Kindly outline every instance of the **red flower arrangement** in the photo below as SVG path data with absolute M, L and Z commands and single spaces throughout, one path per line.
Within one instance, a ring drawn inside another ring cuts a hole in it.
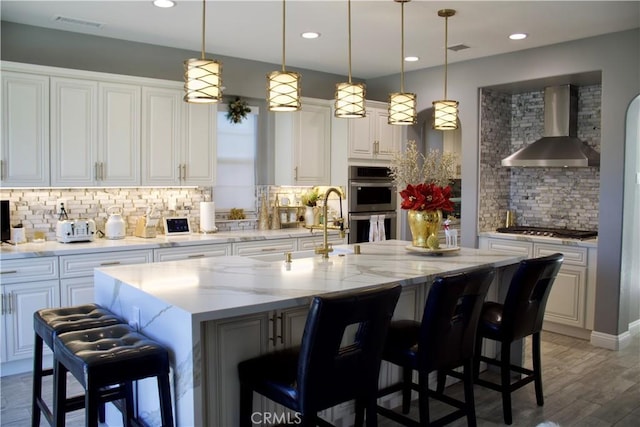
M 409 210 L 428 211 L 440 210 L 450 212 L 454 210 L 454 206 L 450 199 L 451 195 L 451 189 L 448 185 L 443 187 L 432 183 L 421 183 L 416 185 L 408 184 L 406 188 L 400 192 L 402 199 L 401 208 Z

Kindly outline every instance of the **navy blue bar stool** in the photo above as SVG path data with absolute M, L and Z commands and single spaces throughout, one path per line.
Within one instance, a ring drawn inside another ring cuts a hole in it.
M 59 334 L 54 338 L 54 353 L 55 357 L 54 374 L 54 418 L 56 427 L 63 427 L 65 423 L 64 396 L 66 395 L 66 380 L 67 372 L 71 373 L 85 389 L 85 405 L 86 427 L 98 427 L 98 408 L 104 402 L 119 399 L 125 399 L 125 407 L 121 408 L 125 425 L 130 426 L 137 421 L 133 412 L 132 382 L 151 377 L 156 377 L 158 385 L 161 421 L 163 427 L 173 427 L 173 422 L 169 376 L 170 370 L 169 354 L 167 349 L 124 324 L 109 326 Z
M 107 310 L 96 304 L 86 304 L 69 307 L 44 309 L 34 312 L 33 324 L 35 335 L 34 346 L 32 402 L 32 427 L 39 427 L 42 413 L 51 426 L 53 423 L 52 412 L 42 397 L 42 378 L 53 374 L 53 369 L 43 369 L 43 342 L 53 351 L 53 342 L 56 334 L 122 323 L 120 319 Z M 79 409 L 78 405 L 84 400 L 83 396 L 67 399 L 68 410 Z

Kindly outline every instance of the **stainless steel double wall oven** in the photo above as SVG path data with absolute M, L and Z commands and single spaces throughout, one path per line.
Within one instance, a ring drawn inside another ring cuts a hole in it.
M 396 239 L 397 211 L 397 191 L 389 174 L 389 169 L 385 167 L 373 166 L 349 166 L 349 243 L 369 242 L 371 215 L 384 215 L 385 229 L 385 239 Z

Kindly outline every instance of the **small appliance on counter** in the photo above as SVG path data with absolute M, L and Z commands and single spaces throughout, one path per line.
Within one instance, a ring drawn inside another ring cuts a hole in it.
M 56 225 L 56 240 L 61 243 L 90 242 L 94 240 L 96 232 L 95 222 L 90 219 L 85 219 L 69 220 L 63 203 L 60 208 L 59 218 Z
M 117 206 L 113 206 L 107 209 L 107 213 L 109 213 L 109 217 L 105 225 L 105 234 L 107 239 L 123 239 L 126 235 L 126 224 L 122 216 L 122 209 Z

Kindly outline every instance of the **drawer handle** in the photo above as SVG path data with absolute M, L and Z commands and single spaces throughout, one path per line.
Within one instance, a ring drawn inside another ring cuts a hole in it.
M 262 248 L 261 251 L 264 252 L 274 251 L 278 249 L 276 248 Z
M 105 262 L 100 264 L 100 266 L 108 266 L 119 265 L 122 263 L 119 261 L 115 261 L 111 262 Z
M 5 271 L 1 271 L 0 274 L 14 274 L 18 272 L 17 270 L 9 270 Z
M 188 258 L 201 258 L 206 256 L 203 254 L 194 254 L 192 255 L 188 255 Z

